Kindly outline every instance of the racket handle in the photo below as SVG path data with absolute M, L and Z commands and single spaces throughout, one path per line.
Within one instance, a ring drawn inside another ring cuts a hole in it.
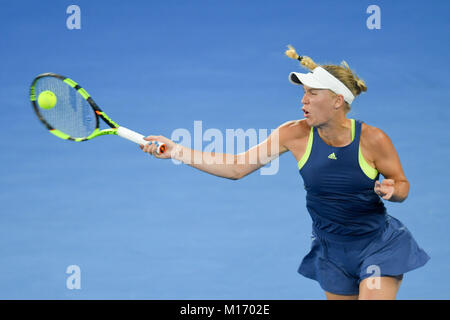
M 121 137 L 136 143 L 145 145 L 146 144 L 156 144 L 157 146 L 157 153 L 159 154 L 163 154 L 166 150 L 166 145 L 163 143 L 156 141 L 150 141 L 144 140 L 144 136 L 136 132 L 131 130 L 124 127 L 121 127 L 117 128 L 117 135 Z

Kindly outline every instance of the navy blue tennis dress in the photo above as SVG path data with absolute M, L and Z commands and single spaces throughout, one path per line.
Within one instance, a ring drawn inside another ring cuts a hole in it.
M 344 147 L 334 147 L 326 144 L 320 137 L 316 128 L 311 129 L 307 150 L 298 164 L 300 173 L 304 181 L 307 209 L 312 219 L 312 239 L 311 250 L 304 258 L 298 270 L 300 274 L 317 281 L 324 290 L 335 294 L 348 295 L 358 295 L 360 282 L 364 279 L 373 276 L 390 276 L 402 278 L 403 274 L 424 265 L 430 258 L 425 251 L 420 248 L 407 228 L 397 219 L 387 214 L 383 201 L 374 191 L 374 185 L 379 176 L 378 171 L 368 165 L 360 151 L 360 139 L 362 122 L 352 119 L 352 142 Z

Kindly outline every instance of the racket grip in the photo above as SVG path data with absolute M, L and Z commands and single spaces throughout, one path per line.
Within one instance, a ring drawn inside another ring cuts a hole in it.
M 157 154 L 163 154 L 166 150 L 166 145 L 163 143 L 156 141 L 150 141 L 144 140 L 144 136 L 136 132 L 131 130 L 124 127 L 120 127 L 118 128 L 117 129 L 117 135 L 121 137 L 136 143 L 145 145 L 146 144 L 156 144 L 157 146 Z

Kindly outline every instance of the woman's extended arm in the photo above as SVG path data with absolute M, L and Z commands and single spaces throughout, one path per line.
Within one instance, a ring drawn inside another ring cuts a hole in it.
M 175 143 L 166 137 L 160 136 L 148 136 L 144 140 L 153 141 L 159 141 L 166 144 L 168 150 L 162 155 L 156 154 L 156 147 L 154 144 L 150 145 L 141 146 L 142 150 L 155 156 L 156 158 L 167 159 L 171 158 L 182 162 L 195 168 L 213 175 L 229 179 L 236 180 L 241 178 L 257 170 L 288 150 L 282 143 L 283 138 L 283 134 L 280 135 L 280 129 L 283 125 L 271 133 L 269 137 L 259 144 L 242 153 L 236 155 L 210 152 L 204 152 L 197 150 L 193 150 Z

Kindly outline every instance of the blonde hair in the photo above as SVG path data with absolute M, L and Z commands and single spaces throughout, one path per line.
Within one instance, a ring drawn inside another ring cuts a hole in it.
M 352 92 L 355 97 L 362 93 L 368 91 L 364 81 L 358 78 L 345 61 L 341 61 L 341 65 L 319 65 L 323 68 L 330 73 L 339 80 Z M 288 45 L 288 50 L 285 51 L 285 54 L 292 59 L 299 60 L 301 65 L 311 71 L 319 66 L 310 57 L 304 56 L 299 56 L 294 48 L 290 45 Z M 350 109 L 350 105 L 345 101 L 345 108 L 346 114 Z

